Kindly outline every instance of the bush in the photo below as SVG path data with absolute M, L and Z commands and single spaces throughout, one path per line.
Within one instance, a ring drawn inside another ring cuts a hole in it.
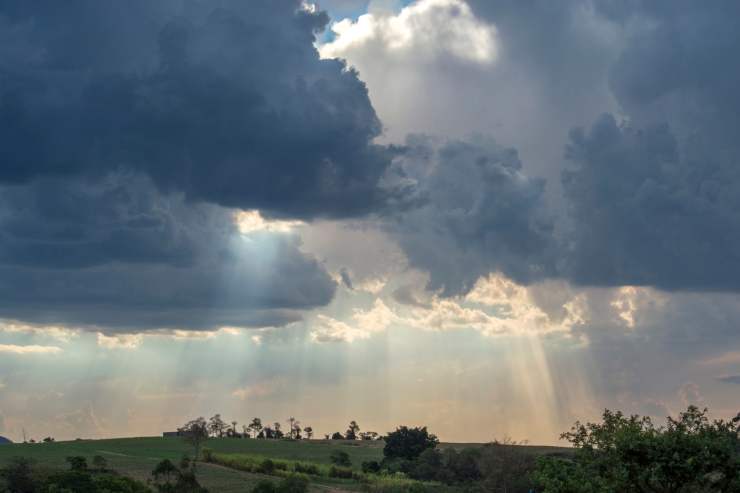
M 308 479 L 302 476 L 293 474 L 284 479 L 278 486 L 275 493 L 306 493 L 308 490 L 308 486 L 309 482 Z
M 275 463 L 270 459 L 264 459 L 260 464 L 258 468 L 258 472 L 265 474 L 271 474 L 274 472 L 275 468 Z
M 333 464 L 340 466 L 347 467 L 351 466 L 350 458 L 347 452 L 339 450 L 333 450 L 330 456 L 330 459 Z
M 0 470 L 0 477 L 4 478 L 8 491 L 15 493 L 32 493 L 36 491 L 38 486 L 37 482 L 32 473 L 32 468 L 33 462 L 28 459 L 20 457 L 16 457 L 11 459 L 8 465 Z
M 598 491 L 653 491 L 720 492 L 740 491 L 740 414 L 731 421 L 718 420 L 710 422 L 706 415 L 707 409 L 701 411 L 693 405 L 675 419 L 668 417 L 666 427 L 655 427 L 649 418 L 635 415 L 628 417 L 619 412 L 605 411 L 601 423 L 575 424 L 571 430 L 561 436 L 573 444 L 577 451 L 572 459 L 552 458 L 540 459 L 535 476 L 546 493 L 556 493 Z
M 371 473 L 376 474 L 381 471 L 381 466 L 379 462 L 374 460 L 372 461 L 366 461 L 362 463 L 362 469 L 363 473 Z
M 329 477 L 336 478 L 349 479 L 353 479 L 353 472 L 351 468 L 332 466 L 329 471 Z
M 313 464 L 309 464 L 297 462 L 293 465 L 293 469 L 296 473 L 300 473 L 312 475 L 320 475 L 320 472 L 317 466 Z
M 208 448 L 204 448 L 202 451 L 203 460 L 206 462 L 213 462 L 214 457 L 214 453 L 212 449 Z
M 70 466 L 70 470 L 75 471 L 85 471 L 88 469 L 87 462 L 86 458 L 82 456 L 71 456 L 66 458 L 66 460 Z
M 93 457 L 93 461 L 92 461 L 95 468 L 102 471 L 106 470 L 107 466 L 107 461 L 104 456 L 99 455 L 97 455 Z
M 258 482 L 252 490 L 252 493 L 276 493 L 277 489 L 276 484 L 272 481 L 263 479 Z

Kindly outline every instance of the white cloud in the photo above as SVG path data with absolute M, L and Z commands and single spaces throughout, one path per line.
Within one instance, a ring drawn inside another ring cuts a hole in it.
M 23 355 L 30 354 L 56 354 L 62 352 L 61 348 L 54 346 L 26 345 L 22 345 L 0 344 L 0 353 L 7 353 Z
M 98 346 L 108 349 L 134 349 L 140 346 L 143 340 L 143 334 L 120 334 L 108 335 L 98 332 L 97 335 L 97 342 Z
M 0 332 L 10 333 L 29 334 L 36 336 L 45 336 L 63 342 L 68 342 L 73 338 L 79 336 L 80 330 L 61 326 L 51 325 L 46 326 L 38 325 L 32 325 L 14 321 L 4 321 L 0 320 Z
M 301 221 L 279 220 L 275 220 L 265 219 L 258 210 L 247 210 L 245 211 L 239 211 L 234 214 L 234 219 L 241 234 L 248 234 L 260 232 L 281 233 L 286 233 L 290 232 L 295 228 L 303 224 Z
M 372 334 L 384 331 L 397 317 L 379 297 L 370 310 L 355 310 L 352 319 L 351 325 L 323 314 L 319 314 L 310 333 L 311 340 L 315 342 L 351 342 L 362 339 L 368 339 Z
M 498 52 L 495 26 L 477 20 L 467 3 L 460 0 L 421 0 L 404 8 L 396 15 L 388 15 L 378 11 L 360 16 L 356 21 L 345 19 L 332 25 L 332 29 L 336 35 L 334 40 L 319 47 L 320 55 L 325 58 L 345 58 L 349 52 L 355 54 L 359 50 L 381 54 L 387 60 L 397 57 L 404 58 L 410 55 L 418 59 L 430 61 L 441 56 L 453 56 L 460 60 L 481 64 L 489 64 L 496 59 Z

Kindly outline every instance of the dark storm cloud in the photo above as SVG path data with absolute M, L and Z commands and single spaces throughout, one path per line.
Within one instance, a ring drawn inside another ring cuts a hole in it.
M 340 60 L 320 60 L 312 44 L 315 32 L 325 28 L 327 14 L 306 12 L 296 1 L 129 1 L 124 8 L 114 1 L 33 2 L 5 0 L 0 7 L 0 129 L 3 139 L 0 145 L 0 182 L 23 183 L 44 176 L 94 175 L 127 167 L 149 175 L 162 190 L 183 191 L 189 199 L 204 200 L 231 207 L 258 208 L 273 214 L 300 217 L 359 215 L 376 210 L 389 196 L 378 183 L 390 161 L 390 150 L 370 143 L 382 130 L 362 83 Z
M 598 8 L 611 18 L 627 26 L 625 49 L 610 71 L 610 86 L 630 121 L 619 125 L 613 116 L 603 116 L 588 130 L 573 130 L 567 153 L 574 166 L 563 174 L 565 194 L 571 205 L 574 233 L 568 276 L 585 284 L 646 284 L 668 289 L 738 290 L 740 275 L 740 146 L 737 136 L 740 132 L 740 64 L 734 61 L 740 42 L 738 2 L 717 2 L 710 4 L 668 2 L 597 3 Z
M 409 139 L 403 162 L 404 177 L 417 183 L 421 206 L 398 217 L 390 229 L 408 256 L 411 265 L 431 273 L 429 287 L 448 296 L 468 292 L 481 274 L 499 270 L 519 282 L 527 283 L 552 274 L 552 221 L 542 206 L 543 180 L 529 178 L 524 175 L 516 151 L 501 147 L 489 139 L 475 138 L 468 141 L 450 141 L 439 144 L 421 136 Z
M 666 125 L 638 130 L 620 125 L 608 114 L 586 131 L 574 130 L 568 154 L 574 166 L 563 174 L 564 191 L 570 203 L 573 222 L 572 251 L 567 253 L 570 264 L 566 273 L 581 284 L 623 284 L 651 285 L 669 289 L 740 289 L 740 181 L 736 171 L 708 158 L 698 161 L 682 159 L 676 139 Z
M 113 174 L 101 181 L 87 182 L 59 179 L 40 180 L 29 184 L 0 187 L 0 317 L 31 322 L 98 326 L 110 331 L 167 328 L 209 329 L 226 325 L 239 326 L 281 325 L 301 318 L 298 311 L 329 303 L 336 287 L 322 265 L 299 250 L 299 240 L 294 235 L 262 233 L 239 236 L 230 210 L 211 205 L 186 204 L 181 194 L 162 195 L 146 177 Z
M 542 212 L 546 205 L 540 181 L 526 177 L 526 170 L 500 150 L 494 152 L 495 171 L 505 178 L 490 179 L 476 163 L 477 155 L 464 145 L 452 146 L 427 161 L 443 164 L 419 181 L 429 203 L 404 217 L 398 236 L 413 266 L 431 272 L 431 287 L 449 294 L 466 293 L 478 277 L 497 270 L 524 284 L 545 277 L 565 278 L 578 284 L 602 286 L 648 285 L 670 290 L 740 290 L 740 143 L 740 64 L 732 62 L 740 45 L 739 10 L 737 2 L 719 2 L 708 6 L 694 2 L 534 2 L 470 2 L 477 14 L 495 23 L 500 35 L 503 57 L 521 57 L 537 79 L 550 86 L 550 97 L 587 105 L 590 85 L 608 87 L 624 113 L 624 123 L 607 114 L 586 128 L 574 127 L 565 148 L 566 167 L 561 175 L 565 211 L 554 224 Z M 601 21 L 608 35 L 584 27 Z M 604 50 L 603 39 L 610 39 L 610 50 Z M 563 125 L 573 127 L 564 112 Z

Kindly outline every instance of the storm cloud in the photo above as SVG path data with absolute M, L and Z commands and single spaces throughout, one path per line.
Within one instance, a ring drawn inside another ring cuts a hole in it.
M 227 0 L 213 2 L 169 1 L 162 2 L 134 1 L 123 7 L 115 1 L 29 2 L 5 0 L 0 5 L 0 130 L 2 134 L 0 182 L 23 183 L 43 176 L 98 175 L 126 167 L 150 176 L 162 191 L 182 191 L 189 200 L 203 200 L 230 207 L 257 208 L 275 215 L 302 217 L 359 215 L 378 209 L 392 192 L 379 187 L 379 180 L 390 162 L 391 150 L 371 143 L 382 127 L 370 103 L 364 83 L 339 60 L 320 60 L 312 42 L 328 21 L 327 14 L 308 11 L 296 0 L 242 2 Z
M 148 178 L 123 174 L 92 182 L 57 179 L 38 180 L 29 184 L 0 187 L 0 317 L 35 322 L 101 327 L 108 330 L 141 330 L 161 328 L 217 328 L 223 326 L 257 326 L 280 325 L 300 319 L 299 311 L 327 304 L 333 296 L 335 284 L 318 260 L 300 251 L 300 241 L 295 234 L 258 231 L 243 236 L 234 221 L 234 212 L 215 205 L 187 203 L 181 194 L 162 195 Z
M 409 137 L 401 169 L 404 178 L 413 182 L 420 206 L 397 216 L 396 221 L 390 224 L 389 229 L 404 250 L 412 266 L 430 273 L 430 289 L 441 291 L 446 296 L 468 293 L 481 274 L 499 271 L 520 282 L 526 283 L 553 275 L 553 222 L 543 205 L 544 180 L 526 177 L 515 150 L 502 147 L 488 138 L 436 142 L 426 136 Z

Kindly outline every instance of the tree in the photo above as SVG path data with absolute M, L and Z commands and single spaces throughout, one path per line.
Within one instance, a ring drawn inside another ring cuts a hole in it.
M 349 425 L 345 437 L 345 439 L 350 440 L 356 440 L 357 438 L 357 433 L 360 429 L 360 428 L 356 421 L 352 420 Z
M 223 437 L 225 431 L 227 427 L 226 423 L 222 419 L 220 414 L 217 414 L 210 418 L 208 425 L 208 431 L 214 436 Z
M 369 432 L 363 432 L 359 435 L 362 441 L 363 440 L 368 441 L 377 440 L 379 435 L 377 432 L 371 431 L 367 431 Z
M 274 438 L 277 439 L 283 438 L 284 434 L 281 430 L 281 425 L 279 422 L 275 422 L 273 425 L 274 434 Z
M 52 437 L 48 436 L 49 437 L 45 437 L 42 441 L 45 443 L 50 443 L 55 441 L 56 440 Z
M 584 492 L 723 492 L 740 491 L 740 413 L 731 421 L 717 420 L 710 422 L 706 415 L 708 410 L 690 406 L 676 418 L 668 417 L 665 426 L 655 427 L 649 418 L 636 415 L 627 417 L 620 412 L 604 411 L 601 423 L 575 423 L 571 430 L 560 436 L 572 444 L 576 450 L 574 457 L 569 459 L 548 457 L 540 459 L 535 476 L 546 493 Z
M 344 436 L 339 432 L 334 432 L 331 437 L 332 440 L 344 440 Z
M 408 428 L 407 426 L 401 426 L 394 431 L 389 433 L 385 439 L 386 443 L 383 450 L 384 457 L 388 459 L 400 459 L 413 460 L 426 450 L 436 448 L 439 442 L 436 436 L 428 433 L 427 428 L 423 427 Z
M 201 448 L 203 444 L 209 437 L 209 428 L 207 422 L 203 417 L 200 417 L 187 423 L 178 430 L 186 442 L 193 446 L 194 450 L 194 461 L 198 460 Z
M 197 480 L 193 469 L 189 468 L 179 468 L 166 458 L 158 464 L 152 472 L 153 479 L 158 492 L 165 493 L 207 493 L 207 490 L 201 487 Z
M 293 434 L 295 429 L 294 426 L 296 422 L 295 418 L 291 416 L 288 419 L 289 426 L 288 430 L 289 434 L 289 438 L 292 439 L 294 438 Z
M 303 429 L 304 433 L 305 432 L 307 439 L 309 439 L 310 440 L 313 436 L 313 431 L 312 427 L 308 426 Z
M 244 438 L 248 438 L 249 436 L 249 427 L 246 425 L 242 425 L 242 437 Z
M 291 432 L 291 435 L 293 439 L 300 440 L 301 438 L 301 429 L 300 422 L 296 420 L 293 425 L 293 428 Z
M 250 424 L 249 427 L 252 431 L 255 438 L 256 438 L 258 433 L 262 430 L 263 426 L 262 425 L 261 419 L 257 417 L 255 417 Z
M 232 426 L 231 431 L 231 435 L 232 437 L 236 437 L 237 435 L 237 421 L 233 421 L 231 422 Z

